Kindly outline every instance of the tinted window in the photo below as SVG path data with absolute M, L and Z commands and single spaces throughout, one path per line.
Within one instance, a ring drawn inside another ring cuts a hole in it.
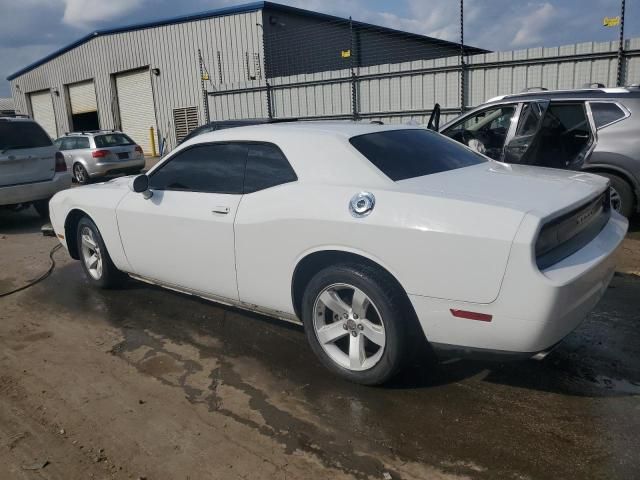
M 119 146 L 125 146 L 134 144 L 133 140 L 126 135 L 121 133 L 114 133 L 110 134 L 95 136 L 94 139 L 97 148 L 105 148 Z
M 75 137 L 73 140 L 73 149 L 88 149 L 89 147 L 89 139 L 85 137 Z
M 37 123 L 29 121 L 0 121 L 0 151 L 33 148 L 52 146 L 52 141 L 42 128 Z
M 406 130 L 393 130 L 363 135 L 351 138 L 350 141 L 353 146 L 387 176 L 394 181 L 447 171 L 481 163 L 486 161 L 484 157 L 469 150 L 456 142 L 445 138 L 434 132 L 423 129 L 408 129 Z
M 601 128 L 622 118 L 625 117 L 625 113 L 618 105 L 611 103 L 595 102 L 591 102 L 590 106 L 596 128 Z
M 237 194 L 242 193 L 243 187 L 244 172 L 247 155 L 247 146 L 240 144 L 213 144 L 194 146 L 177 154 L 150 177 L 150 188 L 162 190 L 179 190 L 203 192 Z
M 250 193 L 297 180 L 297 177 L 288 161 L 277 146 L 270 144 L 251 144 L 249 148 L 246 167 L 244 190 L 245 193 Z
M 65 151 L 67 150 L 71 150 L 75 148 L 75 141 L 73 138 L 69 137 L 64 137 L 66 138 L 61 139 L 61 145 L 58 149 Z

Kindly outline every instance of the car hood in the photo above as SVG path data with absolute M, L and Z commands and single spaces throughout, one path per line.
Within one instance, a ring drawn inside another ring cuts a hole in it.
M 576 206 L 604 191 L 609 182 L 606 178 L 588 173 L 501 163 L 491 161 L 482 164 L 400 181 L 396 183 L 400 189 L 408 193 L 431 194 L 439 194 L 472 199 L 525 212 L 532 212 L 544 216 Z

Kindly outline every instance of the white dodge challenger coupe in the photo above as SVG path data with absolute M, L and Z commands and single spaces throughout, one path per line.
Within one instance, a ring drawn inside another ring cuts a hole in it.
M 415 348 L 451 349 L 457 352 L 502 354 L 529 357 L 544 354 L 577 326 L 600 299 L 614 273 L 614 253 L 627 231 L 627 221 L 609 207 L 607 179 L 589 174 L 498 163 L 436 133 L 421 128 L 342 122 L 326 123 L 296 122 L 234 128 L 200 135 L 181 145 L 146 174 L 59 192 L 49 203 L 54 231 L 73 258 L 80 260 L 89 282 L 104 289 L 119 285 L 126 275 L 219 302 L 303 324 L 311 348 L 330 370 L 354 382 L 380 384 L 395 374 Z

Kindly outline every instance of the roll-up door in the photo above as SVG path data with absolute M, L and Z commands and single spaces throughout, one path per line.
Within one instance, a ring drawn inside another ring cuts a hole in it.
M 135 142 L 141 146 L 147 155 L 151 154 L 151 147 L 149 130 L 151 126 L 156 130 L 155 110 L 151 85 L 150 72 L 145 70 L 116 75 L 116 84 L 122 131 L 131 137 Z
M 91 80 L 68 85 L 69 102 L 71 110 L 72 127 L 74 131 L 95 130 L 99 129 L 99 121 L 97 109 L 97 103 L 94 82 Z
M 97 111 L 97 105 L 94 85 L 93 81 L 87 81 L 70 85 L 68 87 L 71 109 L 72 114 L 82 114 Z
M 53 104 L 50 91 L 45 89 L 44 91 L 36 92 L 30 94 L 30 99 L 33 118 L 47 133 L 52 138 L 57 138 L 57 131 Z

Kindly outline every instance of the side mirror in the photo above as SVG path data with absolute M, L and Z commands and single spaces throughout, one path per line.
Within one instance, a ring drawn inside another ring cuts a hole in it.
M 149 176 L 142 174 L 135 177 L 130 184 L 130 188 L 133 192 L 138 193 L 142 193 L 146 199 L 152 197 L 152 193 L 149 189 Z

